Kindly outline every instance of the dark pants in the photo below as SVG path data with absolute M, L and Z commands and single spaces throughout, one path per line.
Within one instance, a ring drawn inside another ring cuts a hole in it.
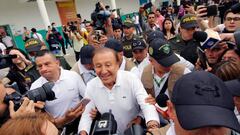
M 61 45 L 63 54 L 65 55 L 66 53 L 64 42 L 64 40 L 59 40 L 59 42 Z
M 75 52 L 75 58 L 77 62 L 79 59 L 80 52 L 73 51 Z

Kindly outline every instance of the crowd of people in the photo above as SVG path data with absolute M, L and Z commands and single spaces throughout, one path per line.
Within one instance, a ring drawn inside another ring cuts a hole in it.
M 11 56 L 8 74 L 0 82 L 0 135 L 24 135 L 37 134 L 52 135 L 63 134 L 70 135 L 77 134 L 81 135 L 100 134 L 126 134 L 130 130 L 132 135 L 137 135 L 134 129 L 138 124 L 142 129 L 142 134 L 165 135 L 240 135 L 240 9 L 240 2 L 226 0 L 224 1 L 182 1 L 180 6 L 172 5 L 160 8 L 152 3 L 148 3 L 140 7 L 138 12 L 128 17 L 124 20 L 114 14 L 115 10 L 111 10 L 101 2 L 96 3 L 96 8 L 91 15 L 91 21 L 83 20 L 78 13 L 76 22 L 71 22 L 62 27 L 63 35 L 59 31 L 53 22 L 47 31 L 45 39 L 34 27 L 30 31 L 24 26 L 23 39 L 25 43 L 26 52 L 8 44 L 2 56 L 6 55 Z M 65 53 L 69 45 L 74 51 L 76 62 L 71 68 L 64 57 L 58 54 Z M 106 113 L 110 114 L 117 124 L 110 129 L 104 128 L 104 124 L 98 123 L 102 119 L 106 121 Z M 50 91 L 54 92 L 55 98 L 51 99 L 47 97 L 54 96 L 47 92 L 45 84 L 49 82 L 54 84 Z M 37 44 L 28 44 L 31 38 L 38 40 Z M 222 7 L 223 3 L 228 4 L 228 9 Z M 43 89 L 43 95 L 42 90 L 36 91 L 36 89 Z M 46 39 L 48 46 L 44 44 Z M 29 91 L 35 91 L 33 95 Z M 213 14 L 216 10 L 217 14 Z

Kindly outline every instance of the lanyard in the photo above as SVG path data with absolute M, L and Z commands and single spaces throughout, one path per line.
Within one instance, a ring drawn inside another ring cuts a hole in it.
M 159 88 L 160 88 L 160 84 L 162 83 L 166 76 L 162 78 L 161 78 L 159 82 L 157 80 L 155 77 L 153 78 L 155 83 L 156 83 Z

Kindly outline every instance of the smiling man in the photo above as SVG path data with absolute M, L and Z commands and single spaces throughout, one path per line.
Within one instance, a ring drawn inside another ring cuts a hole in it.
M 92 120 L 89 114 L 92 109 L 96 107 L 101 114 L 108 112 L 111 110 L 117 122 L 117 133 L 123 133 L 127 129 L 127 125 L 134 119 L 138 117 L 140 112 L 142 111 L 145 118 L 147 127 L 153 129 L 159 127 L 159 118 L 154 106 L 147 103 L 145 103 L 145 98 L 148 96 L 140 80 L 133 74 L 129 72 L 125 71 L 119 70 L 119 60 L 117 54 L 112 49 L 106 48 L 103 48 L 96 50 L 93 56 L 93 62 L 97 77 L 91 80 L 87 85 L 85 96 L 91 100 L 87 106 L 82 116 L 79 126 L 79 131 L 81 135 L 89 134 Z

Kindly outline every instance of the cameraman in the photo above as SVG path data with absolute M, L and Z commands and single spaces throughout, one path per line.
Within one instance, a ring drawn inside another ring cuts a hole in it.
M 3 84 L 1 80 L 0 81 L 0 126 L 8 120 L 8 119 L 17 117 L 18 116 L 26 114 L 26 113 L 35 112 L 35 108 L 33 107 L 36 107 L 40 109 L 44 107 L 44 103 L 42 102 L 33 103 L 33 101 L 32 101 L 27 98 L 25 98 L 22 104 L 18 110 L 16 111 L 14 111 L 14 104 L 11 100 L 9 103 L 9 107 L 6 103 L 3 102 L 5 96 L 13 93 L 15 90 L 10 88 L 6 88 Z
M 73 41 L 73 47 L 75 55 L 75 60 L 78 61 L 79 59 L 80 51 L 84 44 L 84 40 L 83 38 L 78 31 L 76 26 L 72 26 L 71 29 L 70 33 L 69 34 L 70 39 Z

